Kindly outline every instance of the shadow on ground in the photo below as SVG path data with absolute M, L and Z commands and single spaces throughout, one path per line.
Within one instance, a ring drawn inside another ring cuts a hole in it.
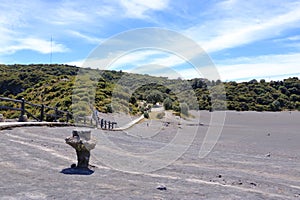
M 95 172 L 94 171 L 90 169 L 74 168 L 67 168 L 63 169 L 60 173 L 61 173 L 69 175 L 91 175 Z

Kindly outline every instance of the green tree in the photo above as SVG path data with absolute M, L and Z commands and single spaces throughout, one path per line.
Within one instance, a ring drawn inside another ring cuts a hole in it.
M 172 103 L 173 103 L 171 99 L 170 98 L 166 98 L 163 103 L 163 105 L 166 111 L 167 110 L 171 110 L 172 108 Z
M 293 94 L 290 96 L 290 100 L 295 102 L 298 101 L 300 102 L 300 95 Z
M 271 110 L 274 111 L 280 111 L 281 110 L 280 103 L 278 100 L 274 100 L 276 101 L 273 101 L 270 105 Z
M 129 103 L 134 104 L 136 104 L 137 100 L 134 96 L 131 96 L 129 100 Z
M 180 112 L 184 115 L 188 116 L 189 112 L 188 114 L 189 111 L 189 108 L 187 104 L 185 103 L 180 103 Z
M 148 112 L 144 112 L 144 118 L 148 119 L 149 117 L 149 113 Z
M 163 100 L 163 96 L 162 92 L 161 92 L 157 90 L 153 90 L 146 98 L 147 98 L 147 102 L 155 104 L 158 102 L 162 102 Z

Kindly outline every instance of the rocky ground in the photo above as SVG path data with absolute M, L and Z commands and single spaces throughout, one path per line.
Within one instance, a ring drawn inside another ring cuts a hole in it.
M 61 173 L 64 169 L 69 168 L 72 163 L 76 163 L 76 155 L 73 149 L 65 143 L 64 139 L 70 136 L 74 127 L 26 127 L 0 131 L 1 142 L 0 147 L 0 199 L 250 199 L 300 199 L 300 124 L 300 112 L 263 113 L 251 112 L 227 112 L 224 126 L 220 137 L 211 152 L 204 158 L 199 158 L 199 152 L 209 129 L 222 126 L 222 123 L 210 124 L 211 112 L 202 112 L 193 112 L 194 118 L 182 120 L 166 113 L 164 120 L 146 120 L 126 131 L 119 131 L 101 132 L 93 130 L 93 137 L 98 140 L 96 149 L 92 150 L 90 164 L 94 165 L 94 172 L 90 175 L 67 174 Z M 170 152 L 163 148 L 170 144 Z M 107 145 L 106 141 L 110 140 L 111 144 Z M 208 145 L 214 142 L 208 140 Z M 173 156 L 178 159 L 168 159 Z M 177 158 L 177 153 L 182 155 Z M 193 137 L 190 143 L 189 138 Z

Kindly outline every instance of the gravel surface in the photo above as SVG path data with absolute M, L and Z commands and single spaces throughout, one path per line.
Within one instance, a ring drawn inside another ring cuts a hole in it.
M 124 132 L 120 131 L 100 132 L 116 146 L 123 150 L 134 161 L 137 157 L 162 148 L 171 142 L 179 131 L 184 131 L 188 136 L 190 128 L 196 128 L 196 135 L 188 149 L 178 159 L 167 166 L 151 172 L 141 172 L 130 170 L 126 172 L 114 169 L 101 158 L 110 152 L 117 154 L 121 153 L 113 148 L 104 147 L 99 140 L 95 150 L 91 151 L 92 156 L 89 164 L 94 166 L 94 171 L 91 175 L 65 174 L 60 171 L 70 167 L 71 163 L 76 163 L 76 155 L 74 150 L 63 141 L 66 137 L 70 136 L 74 127 L 21 127 L 0 131 L 1 142 L 0 147 L 0 199 L 250 199 L 300 199 L 300 112 L 292 112 L 271 113 L 267 112 L 227 112 L 225 124 L 221 136 L 211 152 L 204 158 L 198 157 L 202 142 L 209 128 L 211 113 L 203 111 L 192 113 L 196 118 L 185 120 L 181 120 L 167 113 L 164 119 L 160 120 L 145 121 Z M 100 139 L 97 131 L 93 130 L 93 137 Z M 181 143 L 176 143 L 175 147 L 181 151 Z M 159 154 L 153 163 L 161 161 Z M 131 166 L 133 162 L 124 164 Z

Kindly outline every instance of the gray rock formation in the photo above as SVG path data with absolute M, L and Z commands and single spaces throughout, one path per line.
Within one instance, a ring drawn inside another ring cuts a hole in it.
M 84 169 L 88 169 L 89 165 L 90 153 L 91 150 L 95 148 L 96 142 L 95 140 L 91 138 L 91 130 L 81 129 L 83 130 L 77 129 L 79 130 L 73 130 L 72 135 L 71 137 L 68 137 L 65 139 L 66 143 L 73 147 L 76 151 L 77 156 L 77 160 L 78 162 L 76 168 Z

